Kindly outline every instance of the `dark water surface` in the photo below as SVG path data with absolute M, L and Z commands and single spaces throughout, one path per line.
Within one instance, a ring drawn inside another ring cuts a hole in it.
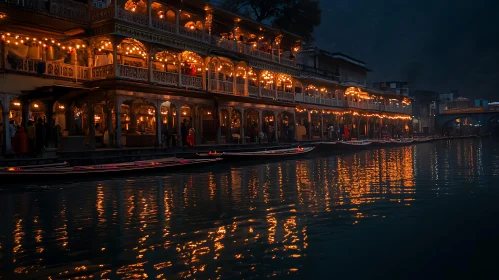
M 491 140 L 454 140 L 422 144 L 409 147 L 375 150 L 317 159 L 241 165 L 219 165 L 191 173 L 53 185 L 48 190 L 0 191 L 0 279 L 243 279 L 275 278 L 344 279 L 499 279 L 496 267 L 499 263 L 499 143 Z

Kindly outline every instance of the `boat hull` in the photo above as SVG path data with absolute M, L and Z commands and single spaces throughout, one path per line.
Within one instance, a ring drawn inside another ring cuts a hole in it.
M 213 159 L 181 160 L 156 164 L 136 165 L 132 163 L 116 164 L 116 166 L 112 168 L 101 168 L 93 169 L 89 167 L 84 167 L 52 168 L 31 170 L 15 171 L 0 171 L 0 178 L 13 184 L 32 182 L 37 182 L 37 183 L 53 181 L 61 181 L 68 180 L 75 181 L 75 179 L 85 179 L 89 178 L 94 179 L 100 177 L 110 177 L 164 171 L 168 172 L 182 170 L 193 167 L 200 167 L 198 166 L 213 164 L 223 159 L 220 158 Z M 105 165 L 109 166 L 113 165 Z
M 229 152 L 213 154 L 198 154 L 199 157 L 204 158 L 220 157 L 228 161 L 249 161 L 264 160 L 283 159 L 290 158 L 303 157 L 309 154 L 314 151 L 315 147 L 308 147 L 301 150 L 291 149 L 286 149 L 265 151 L 253 152 Z

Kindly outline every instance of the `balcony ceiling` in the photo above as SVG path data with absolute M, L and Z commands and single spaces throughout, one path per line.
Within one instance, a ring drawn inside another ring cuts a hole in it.
M 25 10 L 17 9 L 13 7 L 4 7 L 3 10 L 8 16 L 2 21 L 2 30 L 12 32 L 23 33 L 34 36 L 41 33 L 48 34 L 52 33 L 54 37 L 58 36 L 63 37 L 65 32 L 71 30 L 79 28 L 83 28 L 87 27 L 83 24 L 70 21 L 59 18 L 56 18 L 52 16 Z

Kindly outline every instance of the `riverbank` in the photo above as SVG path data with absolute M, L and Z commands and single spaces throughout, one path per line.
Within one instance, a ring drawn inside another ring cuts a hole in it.
M 67 161 L 71 165 L 86 165 L 116 163 L 155 159 L 171 157 L 186 158 L 190 158 L 196 155 L 196 153 L 206 153 L 210 151 L 225 152 L 247 152 L 291 148 L 299 145 L 304 146 L 316 146 L 322 143 L 332 143 L 336 141 L 310 140 L 308 141 L 302 141 L 282 143 L 240 144 L 201 145 L 187 148 L 177 148 L 155 147 L 144 148 L 98 149 L 91 151 L 63 152 L 53 153 L 44 157 L 34 158 L 28 157 L 0 158 L 0 167 L 30 166 L 35 165 L 41 165 Z M 436 138 L 433 140 L 459 139 L 473 137 L 477 136 L 455 136 Z M 319 153 L 330 150 L 330 147 L 322 147 L 316 151 Z M 365 141 L 378 141 L 366 139 Z M 359 151 L 362 148 L 358 147 Z

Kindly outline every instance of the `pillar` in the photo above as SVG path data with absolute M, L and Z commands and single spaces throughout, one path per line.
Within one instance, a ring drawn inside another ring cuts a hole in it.
M 89 135 L 87 136 L 89 140 L 89 148 L 94 151 L 95 147 L 95 115 L 94 104 L 93 102 L 89 102 L 87 103 L 88 109 L 88 127 Z
M 148 62 L 148 81 L 151 82 L 153 81 L 153 54 L 149 53 L 148 56 L 147 60 Z
M 106 104 L 106 129 L 108 133 L 108 143 L 104 143 L 107 147 L 111 147 L 113 143 L 113 135 L 112 116 L 112 103 L 111 101 L 107 101 Z
M 274 80 L 273 87 L 275 99 L 278 99 L 278 86 L 277 81 L 278 83 L 277 74 L 274 73 Z
M 217 128 L 216 133 L 216 144 L 221 144 L 221 129 L 223 120 L 222 115 L 221 109 L 219 108 L 218 112 L 214 112 L 218 114 L 218 123 L 216 127 Z
M 117 47 L 118 45 L 116 40 L 113 40 L 113 59 L 113 67 L 115 75 L 115 76 L 119 76 L 118 63 L 117 57 L 118 53 L 118 49 Z
M 148 23 L 148 27 L 152 27 L 152 6 L 153 2 L 152 0 L 148 0 L 147 3 L 147 9 Z
M 249 96 L 249 80 L 248 69 L 245 70 L 244 88 L 244 96 Z
M 68 135 L 75 132 L 74 130 L 75 128 L 75 121 L 74 110 L 73 110 L 70 102 L 64 104 L 65 108 L 65 123 L 66 125 L 65 129 L 68 133 Z
M 3 128 L 4 135 L 1 136 L 4 137 L 5 141 L 4 142 L 4 150 L 5 154 L 11 154 L 12 152 L 10 126 L 9 120 L 10 108 L 10 103 L 8 99 L 4 101 L 7 104 L 2 104 L 3 108 L 2 107 L 3 122 L 4 130 Z
M 237 93 L 237 81 L 236 76 L 237 68 L 234 64 L 233 71 L 233 76 L 232 74 L 233 82 L 233 94 L 236 95 Z M 237 40 L 235 40 L 236 48 L 237 50 Z
M 181 11 L 177 10 L 175 12 L 175 17 L 176 23 L 175 21 L 176 27 L 176 33 L 179 33 L 180 19 L 180 12 Z
M 308 130 L 307 132 L 309 139 L 312 139 L 312 121 L 311 114 L 310 110 L 307 110 L 307 118 L 308 126 L 307 130 Z
M 278 118 L 278 112 L 274 112 L 274 119 L 275 133 L 274 131 L 275 135 L 276 143 L 280 142 L 279 141 L 278 136 L 278 132 L 279 128 L 278 121 L 277 116 Z
M 25 100 L 21 100 L 22 107 L 21 110 L 22 110 L 21 113 L 22 115 L 21 126 L 26 127 L 29 119 L 29 107 L 30 103 L 29 100 L 23 99 Z M 36 119 L 35 122 L 36 124 Z
M 258 111 L 259 115 L 259 133 L 260 133 L 263 132 L 263 111 L 261 110 Z M 259 136 L 259 135 L 258 133 L 258 138 Z
M 177 68 L 178 74 L 178 80 L 177 82 L 179 87 L 183 86 L 182 85 L 182 61 L 179 55 L 178 64 L 178 70 Z
M 46 123 L 48 124 L 47 129 L 46 141 L 47 147 L 51 147 L 51 145 L 53 142 L 55 146 L 52 131 L 54 129 L 52 125 L 53 117 L 53 107 L 55 103 L 56 102 L 51 100 L 51 101 L 44 102 L 46 119 Z
M 200 114 L 201 108 L 198 106 L 194 106 L 194 110 L 192 110 L 194 113 L 193 119 L 194 121 L 194 125 L 193 127 L 195 131 L 195 144 L 197 145 L 201 144 L 201 127 L 200 123 L 201 117 L 201 112 Z
M 216 67 L 219 65 L 215 65 L 215 75 L 214 80 L 216 84 L 216 87 L 215 88 L 218 93 L 220 90 L 219 73 L 219 67 Z
M 232 107 L 228 107 L 227 109 L 228 113 L 227 130 L 226 142 L 229 143 L 231 142 L 232 138 L 231 128 L 232 122 Z
M 157 142 L 157 146 L 160 147 L 162 146 L 162 134 L 161 127 L 162 129 L 161 116 L 161 107 L 162 101 L 158 100 L 156 103 L 155 117 L 156 119 L 156 132 Z
M 211 80 L 211 72 L 212 68 L 211 63 L 208 63 L 208 66 L 204 69 L 203 73 L 206 73 L 207 81 L 207 86 L 206 90 L 209 91 L 213 90 L 212 89 L 211 86 L 212 81 Z M 207 71 L 206 69 L 207 67 Z
M 246 122 L 245 109 L 243 108 L 241 108 L 241 143 L 244 144 L 246 143 L 245 134 Z
M 116 148 L 122 148 L 122 135 L 121 116 L 121 112 L 122 114 L 121 108 L 121 104 L 122 102 L 120 97 L 118 96 L 116 101 L 115 108 L 116 129 Z
M 137 117 L 136 110 L 137 106 L 132 101 L 130 104 L 130 117 L 129 132 L 132 134 L 136 132 L 137 128 Z
M 297 140 L 297 127 L 296 116 L 296 112 L 297 111 L 293 110 L 293 135 L 292 140 L 295 141 Z
M 182 141 L 181 126 L 181 109 L 182 105 L 179 101 L 176 105 L 177 110 L 176 114 L 177 132 L 176 132 L 178 139 L 176 142 L 178 147 L 182 147 L 183 145 Z
M 258 93 L 258 97 L 261 97 L 262 95 L 262 88 L 260 80 L 261 78 L 261 73 L 260 71 L 256 71 L 258 72 L 257 75 L 257 79 Z
M 321 110 L 320 117 L 321 122 L 320 127 L 320 137 L 321 141 L 323 139 L 324 127 L 324 120 L 322 111 Z

